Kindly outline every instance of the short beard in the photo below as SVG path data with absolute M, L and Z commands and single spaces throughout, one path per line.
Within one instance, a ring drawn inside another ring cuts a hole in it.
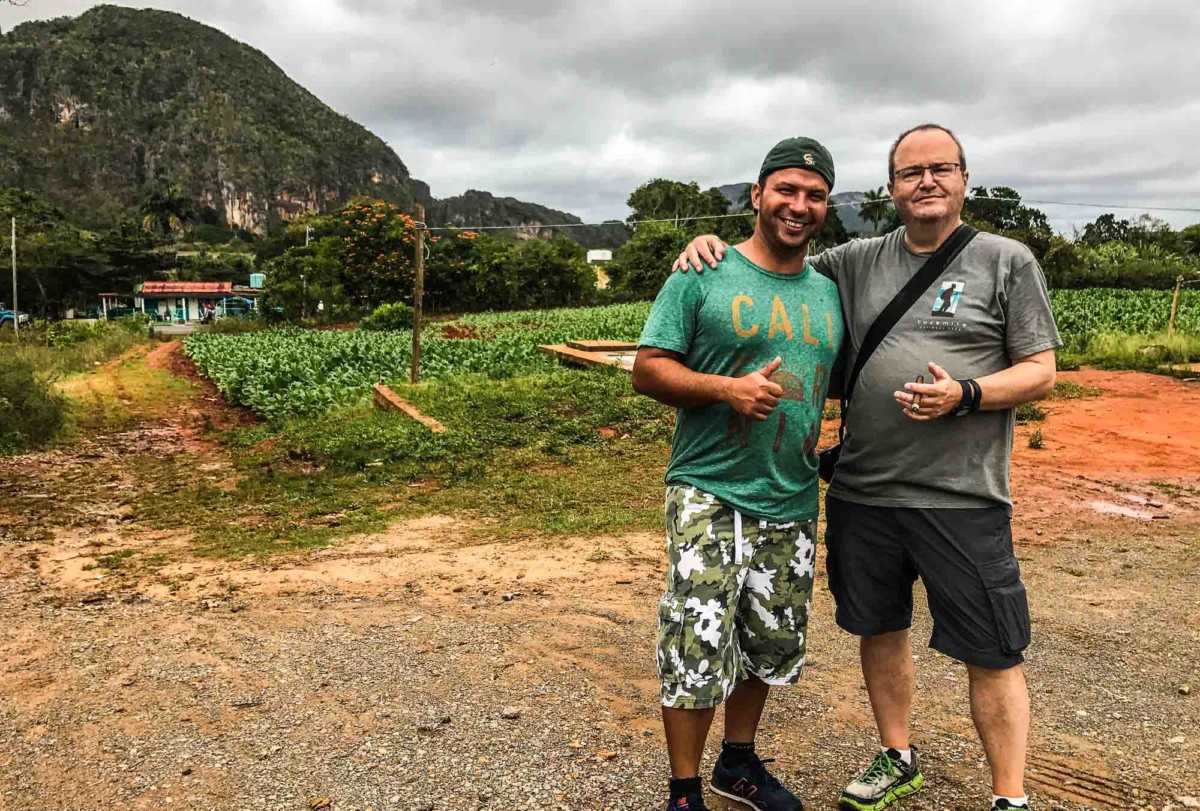
M 763 236 L 763 243 L 777 256 L 781 258 L 789 258 L 793 256 L 807 253 L 808 247 L 817 233 L 813 232 L 799 245 L 792 245 L 780 239 L 776 228 L 785 228 L 780 220 L 770 215 L 765 215 L 760 211 L 757 218 L 756 228 Z M 814 222 L 810 220 L 804 224 L 810 225 Z

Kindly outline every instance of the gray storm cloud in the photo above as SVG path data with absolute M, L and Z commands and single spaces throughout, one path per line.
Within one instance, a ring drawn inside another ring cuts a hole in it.
M 350 0 L 307 2 L 173 0 L 155 4 L 206 22 L 261 50 L 329 105 L 380 134 L 439 197 L 476 187 L 569 210 L 587 219 L 623 217 L 627 193 L 647 178 L 665 176 L 709 185 L 749 179 L 768 146 L 785 135 L 804 133 L 820 138 L 834 151 L 842 190 L 873 188 L 886 182 L 886 151 L 897 131 L 931 119 L 953 127 L 966 144 L 974 184 L 1014 186 L 1028 198 L 1199 207 L 1200 162 L 1191 148 L 1200 114 L 1200 8 L 1193 3 L 1039 2 L 997 4 L 841 2 L 835 4 L 675 2 L 473 2 Z M 20 20 L 78 13 L 93 4 L 31 1 L 25 8 L 0 7 L 0 24 L 7 30 Z M 1096 217 L 1100 210 L 1045 208 L 1063 230 Z M 1159 215 L 1178 225 L 1200 220 L 1198 214 Z

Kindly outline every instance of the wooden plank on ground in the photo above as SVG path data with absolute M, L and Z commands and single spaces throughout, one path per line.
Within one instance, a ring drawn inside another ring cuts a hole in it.
M 621 351 L 611 352 L 589 351 L 574 348 L 567 344 L 541 345 L 539 350 L 555 356 L 560 360 L 578 365 L 588 365 L 611 366 L 631 372 L 636 351 Z
M 566 345 L 571 348 L 590 352 L 636 352 L 638 344 L 625 341 L 601 340 L 570 340 Z
M 373 397 L 376 407 L 400 411 L 421 423 L 435 433 L 443 433 L 447 430 L 439 421 L 422 413 L 414 406 L 399 396 L 385 384 L 379 383 L 373 386 Z

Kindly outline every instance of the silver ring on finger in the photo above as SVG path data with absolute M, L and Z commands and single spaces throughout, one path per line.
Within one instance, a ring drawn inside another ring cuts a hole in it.
M 910 410 L 915 413 L 920 412 L 920 404 L 914 400 L 910 405 Z

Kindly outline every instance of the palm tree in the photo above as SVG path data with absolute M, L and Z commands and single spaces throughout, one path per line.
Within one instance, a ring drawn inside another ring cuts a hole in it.
M 863 200 L 859 206 L 859 212 L 861 217 L 872 224 L 874 234 L 879 232 L 879 224 L 888 219 L 892 203 L 890 197 L 881 186 L 876 189 L 865 192 Z
M 166 236 L 171 236 L 182 232 L 187 222 L 194 219 L 194 203 L 184 192 L 180 185 L 159 177 L 147 193 L 140 207 L 140 212 L 143 216 L 142 224 L 145 231 Z

